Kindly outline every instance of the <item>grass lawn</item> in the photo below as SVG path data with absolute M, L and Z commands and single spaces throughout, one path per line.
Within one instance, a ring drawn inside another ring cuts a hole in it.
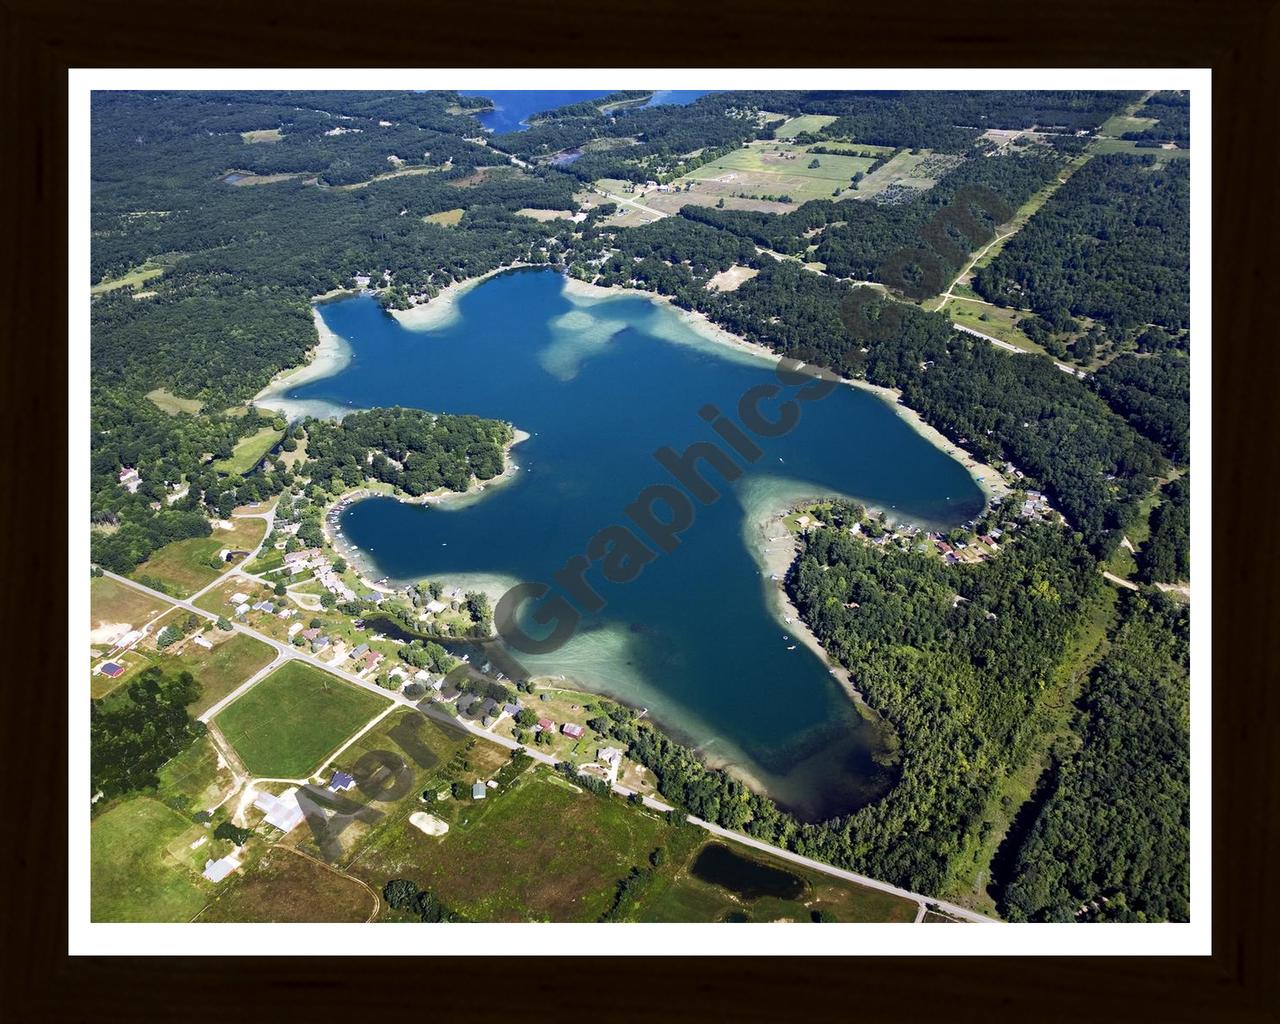
M 231 566 L 216 569 L 209 563 L 222 549 L 253 550 L 260 542 L 265 533 L 266 521 L 260 518 L 232 519 L 232 529 L 214 529 L 209 537 L 187 539 L 173 542 L 153 552 L 150 558 L 135 568 L 130 575 L 144 583 L 148 579 L 159 582 L 170 592 L 180 596 L 186 596 L 203 587 L 223 574 Z
M 423 217 L 423 220 L 427 223 L 450 227 L 456 226 L 460 221 L 465 211 L 462 207 L 436 213 Z
M 181 655 L 171 658 L 160 657 L 157 661 L 169 671 L 189 671 L 202 686 L 201 696 L 186 709 L 191 716 L 198 716 L 272 661 L 275 652 L 268 644 L 242 633 L 226 634 L 212 626 L 205 631 L 205 637 L 216 644 L 210 651 L 190 642 L 186 644 Z
M 340 743 L 386 707 L 385 699 L 302 662 L 292 660 L 266 677 L 219 714 L 215 721 L 254 776 L 278 778 L 301 778 L 309 776 Z
M 1126 114 L 1117 114 L 1106 120 L 1099 128 L 1097 134 L 1113 138 L 1119 138 L 1127 132 L 1135 131 L 1141 131 L 1156 124 L 1158 119 L 1150 117 L 1131 116 Z
M 785 139 L 793 138 L 799 134 L 809 132 L 816 132 L 836 120 L 836 116 L 826 115 L 800 115 L 790 118 L 775 131 L 775 137 Z
M 145 397 L 161 410 L 171 415 L 178 415 L 179 413 L 198 414 L 203 406 L 203 402 L 198 399 L 181 398 L 162 388 L 158 388 L 148 393 Z
M 380 900 L 361 883 L 324 864 L 282 845 L 277 845 L 265 853 L 259 861 L 235 875 L 198 918 L 199 922 L 288 923 L 364 923 L 378 907 Z
M 186 833 L 203 831 L 172 809 L 149 797 L 135 796 L 100 814 L 91 825 L 91 920 L 101 922 L 189 922 L 206 903 L 207 890 L 201 879 L 167 849 Z
M 218 472 L 230 475 L 243 475 L 253 469 L 262 459 L 283 437 L 283 432 L 267 426 L 240 440 L 234 447 L 232 456 L 228 459 L 215 461 L 212 466 Z
M 1132 155 L 1151 155 L 1161 162 L 1172 159 L 1184 159 L 1190 156 L 1190 149 L 1171 149 L 1140 147 L 1134 141 L 1115 139 L 1096 139 L 1089 145 L 1090 153 L 1097 154 L 1125 153 Z
M 978 301 L 953 297 L 946 304 L 945 311 L 952 321 L 1011 344 L 1024 351 L 1043 354 L 1044 350 L 1016 327 L 1018 321 L 1031 315 L 1020 311 L 986 305 Z
M 267 143 L 275 143 L 280 141 L 283 137 L 281 131 L 277 127 L 272 129 L 244 131 L 240 133 L 243 140 L 246 144 Z

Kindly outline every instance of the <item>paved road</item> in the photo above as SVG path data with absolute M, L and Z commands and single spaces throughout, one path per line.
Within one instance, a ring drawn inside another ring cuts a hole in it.
M 388 700 L 459 728 L 478 737 L 512 750 L 522 749 L 537 762 L 551 766 L 558 764 L 557 759 L 535 748 L 526 747 L 507 737 L 493 733 L 468 720 L 452 716 L 432 704 L 420 704 L 397 692 L 386 690 L 355 675 L 333 666 L 241 623 L 232 622 L 233 629 L 269 644 L 277 650 L 277 657 L 267 669 L 262 670 L 200 718 L 209 721 L 218 710 L 243 693 L 286 659 L 300 660 L 372 692 Z M 933 897 L 911 892 L 888 883 L 828 865 L 688 815 L 690 822 L 721 838 L 744 845 L 822 873 L 916 902 L 920 906 L 930 904 L 967 921 L 995 923 L 993 919 Z M 218 616 L 197 607 L 188 600 L 178 599 L 115 573 L 103 569 L 105 575 L 127 586 L 215 621 Z M 675 809 L 653 797 L 642 797 L 643 805 L 656 811 L 667 812 Z M 635 792 L 629 788 L 615 783 L 612 790 L 627 798 Z M 234 570 L 222 578 L 235 575 Z

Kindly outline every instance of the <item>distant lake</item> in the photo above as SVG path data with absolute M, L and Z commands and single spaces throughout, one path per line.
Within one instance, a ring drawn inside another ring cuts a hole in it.
M 483 94 L 495 102 L 495 110 L 475 115 L 483 125 L 496 133 L 526 130 L 528 126 L 523 122 L 530 116 L 560 107 L 608 95 L 616 90 L 558 90 L 491 91 Z M 645 106 L 685 104 L 710 92 L 694 90 L 659 90 Z
M 456 507 L 429 507 L 380 498 L 353 503 L 340 518 L 344 539 L 356 543 L 376 574 L 404 582 L 433 577 L 468 585 L 547 580 L 602 527 L 627 521 L 622 509 L 649 485 L 673 482 L 652 453 L 717 438 L 698 413 L 707 403 L 732 413 L 746 390 L 775 379 L 773 363 L 704 338 L 667 304 L 637 294 L 586 298 L 566 292 L 564 278 L 549 269 L 499 274 L 461 296 L 451 320 L 432 330 L 407 330 L 365 296 L 321 305 L 324 322 L 351 345 L 352 359 L 339 374 L 290 391 L 315 411 L 398 405 L 506 419 L 533 436 L 512 453 L 520 469 L 510 481 Z M 757 558 L 768 541 L 762 525 L 769 514 L 805 497 L 841 493 L 922 525 L 945 528 L 964 522 L 981 511 L 985 499 L 965 468 L 922 438 L 880 397 L 843 385 L 826 398 L 806 404 L 798 426 L 783 438 L 758 441 L 765 454 L 730 486 L 708 470 L 723 499 L 702 506 L 675 552 L 657 557 L 633 583 L 608 583 L 594 569 L 587 575 L 607 602 L 562 650 L 542 656 L 515 655 L 532 674 L 556 675 L 647 709 L 660 725 L 719 762 L 735 765 L 783 804 L 812 820 L 847 811 L 882 795 L 893 780 L 874 760 L 883 732 L 863 719 L 827 668 L 771 611 L 778 591 Z

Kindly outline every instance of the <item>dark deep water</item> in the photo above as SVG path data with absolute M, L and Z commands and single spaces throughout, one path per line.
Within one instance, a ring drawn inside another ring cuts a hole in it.
M 549 269 L 502 274 L 463 294 L 450 321 L 426 330 L 405 329 L 365 296 L 322 305 L 324 322 L 352 345 L 352 360 L 338 375 L 295 388 L 287 397 L 312 401 L 311 410 L 401 405 L 505 419 L 532 436 L 512 452 L 520 469 L 510 481 L 451 507 L 409 505 L 383 498 L 354 503 L 342 516 L 343 539 L 354 543 L 379 574 L 404 582 L 429 578 L 506 587 L 516 580 L 546 581 L 602 527 L 629 522 L 622 509 L 649 485 L 673 482 L 652 454 L 666 444 L 680 452 L 695 441 L 718 439 L 697 413 L 708 403 L 731 413 L 749 387 L 775 380 L 771 364 L 704 339 L 667 305 L 641 296 L 582 297 L 566 293 L 564 279 Z M 701 506 L 674 553 L 660 555 L 631 583 L 609 583 L 594 568 L 587 576 L 608 603 L 598 615 L 586 616 L 574 639 L 553 654 L 516 657 L 533 674 L 560 675 L 650 710 L 655 720 L 714 760 L 738 766 L 784 805 L 810 820 L 844 812 L 882 795 L 893 779 L 873 760 L 883 732 L 862 719 L 829 671 L 772 613 L 777 590 L 754 556 L 767 544 L 761 523 L 767 514 L 803 497 L 841 493 L 923 525 L 951 526 L 975 516 L 984 498 L 964 467 L 920 437 L 881 398 L 843 385 L 826 398 L 803 405 L 799 425 L 782 439 L 758 439 L 764 455 L 730 486 L 710 469 L 703 473 L 724 498 Z
M 560 107 L 607 95 L 617 90 L 521 90 L 517 91 L 491 91 L 484 94 L 494 102 L 495 110 L 476 115 L 481 124 L 496 133 L 526 130 L 524 122 L 530 116 Z M 708 90 L 658 90 L 644 106 L 683 105 L 708 94 Z

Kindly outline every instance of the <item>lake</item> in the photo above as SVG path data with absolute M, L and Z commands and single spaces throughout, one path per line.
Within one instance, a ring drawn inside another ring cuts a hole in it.
M 532 435 L 512 451 L 519 469 L 509 480 L 473 497 L 438 506 L 411 505 L 380 497 L 351 504 L 339 520 L 344 538 L 358 546 L 372 573 L 404 582 L 432 578 L 500 592 L 517 580 L 546 581 L 603 526 L 628 522 L 622 510 L 650 485 L 674 482 L 653 452 L 718 438 L 698 414 L 708 403 L 732 413 L 747 389 L 775 380 L 773 362 L 709 339 L 666 303 L 636 294 L 585 296 L 567 290 L 565 278 L 550 270 L 524 270 L 495 276 L 460 296 L 450 316 L 431 329 L 408 330 L 365 295 L 325 304 L 319 310 L 327 326 L 350 344 L 350 360 L 336 375 L 298 386 L 285 396 L 312 412 L 335 414 L 358 408 L 399 405 L 504 419 Z M 799 424 L 783 438 L 758 440 L 764 454 L 730 485 L 709 469 L 703 474 L 724 496 L 698 510 L 675 551 L 658 557 L 631 583 L 608 583 L 595 568 L 587 576 L 606 602 L 561 650 L 517 659 L 534 675 L 556 675 L 647 709 L 657 723 L 713 760 L 732 766 L 802 817 L 813 821 L 854 808 L 883 795 L 894 776 L 877 762 L 884 731 L 861 717 L 829 669 L 779 620 L 777 586 L 763 568 L 769 515 L 805 498 L 839 493 L 927 527 L 948 528 L 978 515 L 985 498 L 965 468 L 914 431 L 882 398 L 843 384 L 822 400 L 804 404 Z
M 522 90 L 518 91 L 492 91 L 482 94 L 494 101 L 496 109 L 475 115 L 482 125 L 496 133 L 526 130 L 528 126 L 523 122 L 530 116 L 564 106 L 607 95 L 617 90 Z M 682 105 L 708 94 L 708 90 L 658 90 L 644 106 Z

